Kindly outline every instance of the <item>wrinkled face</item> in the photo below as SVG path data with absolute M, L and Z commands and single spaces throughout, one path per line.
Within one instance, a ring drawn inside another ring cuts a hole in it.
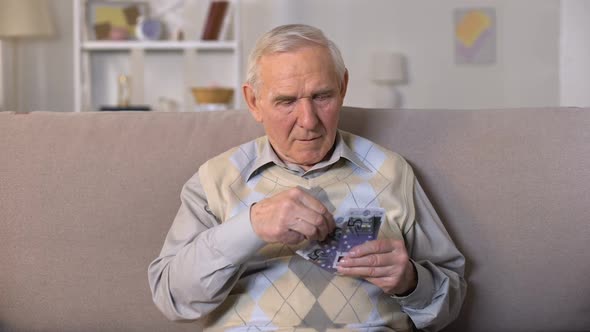
M 290 53 L 280 53 L 263 56 L 259 61 L 259 90 L 256 95 L 251 85 L 244 85 L 243 91 L 250 110 L 255 119 L 263 125 L 270 142 L 275 151 L 283 161 L 297 164 L 306 169 L 323 160 L 331 149 L 335 140 L 340 111 L 347 87 L 348 73 L 340 85 L 328 50 L 318 46 L 309 46 Z

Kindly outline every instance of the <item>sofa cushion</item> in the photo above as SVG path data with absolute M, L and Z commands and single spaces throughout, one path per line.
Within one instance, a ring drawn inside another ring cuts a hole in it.
M 195 326 L 168 322 L 152 302 L 147 280 L 147 266 L 158 254 L 178 207 L 181 187 L 204 160 L 240 142 L 263 133 L 244 111 L 240 114 L 142 113 L 43 113 L 18 114 L 0 113 L 0 148 L 2 159 L 0 166 L 0 196 L 2 204 L 0 221 L 0 330 L 35 331 L 150 331 L 195 330 Z

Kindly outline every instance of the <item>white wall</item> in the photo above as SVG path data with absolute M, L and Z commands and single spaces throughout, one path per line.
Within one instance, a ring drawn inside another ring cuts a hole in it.
M 307 23 L 320 27 L 340 46 L 351 75 L 350 90 L 345 103 L 357 106 L 379 106 L 374 104 L 375 85 L 370 81 L 369 70 L 370 54 L 377 50 L 390 50 L 405 54 L 408 58 L 410 83 L 400 89 L 405 99 L 404 108 L 489 108 L 555 106 L 559 104 L 559 63 L 558 59 L 559 35 L 559 0 L 481 1 L 374 0 L 368 1 L 346 0 L 300 0 L 296 1 L 282 0 L 261 1 L 244 0 L 244 44 L 247 51 L 251 49 L 256 36 L 277 24 L 294 23 Z M 496 8 L 497 24 L 497 64 L 488 66 L 458 66 L 454 64 L 453 51 L 453 10 L 458 7 L 489 6 Z M 260 15 L 263 11 L 270 14 Z
M 293 23 L 308 23 L 320 27 L 340 46 L 351 75 L 346 105 L 375 106 L 375 86 L 369 78 L 369 61 L 371 52 L 378 50 L 392 50 L 406 55 L 409 67 L 409 83 L 400 88 L 406 108 L 498 108 L 556 106 L 560 103 L 560 0 L 504 0 L 490 1 L 455 0 L 439 1 L 417 0 L 373 0 L 369 1 L 351 0 L 241 0 L 244 61 L 259 35 L 278 24 Z M 30 109 L 44 109 L 67 112 L 73 108 L 72 23 L 71 0 L 51 0 L 53 13 L 56 17 L 58 38 L 52 41 L 32 42 L 23 47 L 23 65 L 25 92 L 21 104 Z M 456 66 L 453 57 L 453 9 L 472 6 L 488 6 L 496 8 L 497 24 L 497 63 L 489 66 Z M 566 94 L 561 80 L 562 100 Z M 570 12 L 578 7 L 568 5 Z M 578 8 L 584 2 L 579 0 Z
M 560 65 L 561 69 L 560 92 L 560 104 L 564 106 L 590 106 L 590 19 L 590 1 L 584 0 L 562 0 L 561 23 Z

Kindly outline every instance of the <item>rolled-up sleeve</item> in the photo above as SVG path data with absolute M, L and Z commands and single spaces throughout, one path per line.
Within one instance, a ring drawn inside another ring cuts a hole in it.
M 464 276 L 465 258 L 456 247 L 424 192 L 419 183 L 415 180 L 414 189 L 415 222 L 405 236 L 408 253 L 417 271 L 418 281 L 416 289 L 406 297 L 395 297 L 401 305 L 403 311 L 409 315 L 417 328 L 426 331 L 438 331 L 455 319 L 458 315 L 466 293 L 467 286 Z
M 166 237 L 165 242 L 159 256 L 148 266 L 148 279 L 154 303 L 166 317 L 172 320 L 197 320 L 212 311 L 224 301 L 244 269 L 242 264 L 266 244 L 254 232 L 250 224 L 249 208 L 222 223 L 208 209 L 206 197 L 197 173 L 184 186 L 181 193 L 181 206 Z

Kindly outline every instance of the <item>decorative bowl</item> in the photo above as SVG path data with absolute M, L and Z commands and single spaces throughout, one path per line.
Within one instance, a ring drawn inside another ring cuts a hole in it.
M 191 89 L 191 90 L 196 103 L 199 104 L 227 104 L 231 102 L 233 96 L 234 90 L 233 88 L 219 87 L 195 87 Z

